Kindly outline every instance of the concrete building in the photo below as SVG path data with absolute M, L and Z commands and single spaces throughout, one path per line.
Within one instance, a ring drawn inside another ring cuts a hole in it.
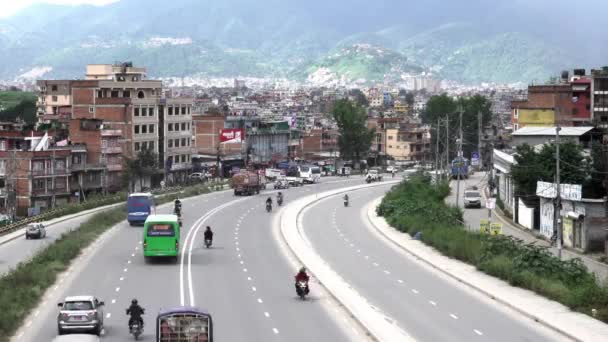
M 193 99 L 189 98 L 168 98 L 160 101 L 159 109 L 160 115 L 158 139 L 159 139 L 159 152 L 160 165 L 164 165 L 165 169 L 165 173 L 169 181 L 175 181 L 184 180 L 192 170 L 192 153 L 196 150 L 193 138 L 194 129 L 193 124 L 192 113 Z
M 524 127 L 512 133 L 512 146 L 515 147 L 519 146 L 525 143 L 532 146 L 541 145 L 555 140 L 556 131 L 556 127 Z M 592 127 L 562 127 L 560 134 L 560 142 L 571 140 L 581 144 L 585 148 L 590 148 L 593 141 L 600 141 L 602 134 Z
M 36 82 L 39 92 L 37 102 L 36 101 L 38 122 L 42 124 L 48 124 L 52 122 L 56 122 L 59 123 L 66 128 L 71 116 L 71 80 L 40 80 Z
M 593 95 L 591 98 L 591 104 L 594 122 L 601 128 L 608 128 L 608 67 L 604 67 L 601 69 L 595 70 L 591 70 L 592 83 L 591 84 L 591 91 Z

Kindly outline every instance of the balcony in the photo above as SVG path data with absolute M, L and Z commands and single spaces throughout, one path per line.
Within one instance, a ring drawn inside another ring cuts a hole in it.
M 95 99 L 95 104 L 98 105 L 127 105 L 131 103 L 131 98 L 111 98 L 113 97 L 107 98 L 99 97 Z
M 102 147 L 101 149 L 101 153 L 104 154 L 122 154 L 123 152 L 123 150 L 121 146 L 113 146 L 111 147 Z
M 67 168 L 57 169 L 54 170 L 49 168 L 50 169 L 32 170 L 31 174 L 35 177 L 56 176 L 62 176 L 69 175 L 71 171 Z
M 122 130 L 116 130 L 118 129 L 113 130 L 110 129 L 106 130 L 101 130 L 101 135 L 102 137 L 115 136 L 122 136 Z
M 107 167 L 108 171 L 122 171 L 123 169 L 123 165 L 121 164 L 108 164 Z
M 32 189 L 32 196 L 44 196 L 61 195 L 70 194 L 70 190 L 65 186 L 63 187 L 55 188 L 53 192 L 53 189 Z

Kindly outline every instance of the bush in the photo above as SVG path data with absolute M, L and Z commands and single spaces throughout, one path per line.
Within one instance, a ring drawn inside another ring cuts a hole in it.
M 467 231 L 462 224 L 462 212 L 457 208 L 446 205 L 444 199 L 450 192 L 447 182 L 434 186 L 425 177 L 415 176 L 393 188 L 383 199 L 377 210 L 378 214 L 385 217 L 388 223 L 399 230 L 413 235 L 418 232 L 422 233 L 421 240 L 447 256 L 460 260 L 475 266 L 481 271 L 504 280 L 515 286 L 531 290 L 550 299 L 555 300 L 579 312 L 591 314 L 593 308 L 597 311 L 596 317 L 608 323 L 608 285 L 598 285 L 595 276 L 589 272 L 580 259 L 562 261 L 550 254 L 546 248 L 524 243 L 519 239 L 509 236 L 491 236 Z

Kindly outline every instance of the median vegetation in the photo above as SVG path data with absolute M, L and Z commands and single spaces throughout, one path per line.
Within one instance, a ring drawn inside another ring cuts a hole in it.
M 590 273 L 580 259 L 561 261 L 543 247 L 532 245 L 510 236 L 491 236 L 468 231 L 458 222 L 462 222 L 462 212 L 458 209 L 445 204 L 444 199 L 450 192 L 449 184 L 432 185 L 429 178 L 419 175 L 393 188 L 385 197 L 377 210 L 378 214 L 385 217 L 390 225 L 403 232 L 413 235 L 420 232 L 420 238 L 424 243 L 433 247 L 445 255 L 473 265 L 481 271 L 504 280 L 515 286 L 531 290 L 550 299 L 560 302 L 573 310 L 587 314 L 608 323 L 608 284 L 598 284 L 594 274 Z
M 8 341 L 21 325 L 30 312 L 37 306 L 45 292 L 49 288 L 56 282 L 58 276 L 69 267 L 72 262 L 79 256 L 83 249 L 90 245 L 102 234 L 126 218 L 126 207 L 122 205 L 116 208 L 93 215 L 90 219 L 80 225 L 78 229 L 65 233 L 54 242 L 39 252 L 30 260 L 20 264 L 0 279 L 0 332 L 0 342 Z M 180 198 L 191 197 L 222 189 L 222 185 L 215 185 L 210 188 L 205 185 L 197 185 L 188 188 L 179 194 Z M 156 202 L 158 205 L 173 201 L 176 195 L 170 194 L 157 198 Z

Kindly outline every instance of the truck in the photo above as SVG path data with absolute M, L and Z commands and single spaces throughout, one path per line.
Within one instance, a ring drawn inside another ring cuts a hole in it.
M 234 190 L 234 195 L 248 195 L 259 194 L 260 190 L 264 188 L 266 184 L 263 184 L 260 176 L 255 172 L 246 171 L 242 171 L 234 175 L 231 180 L 231 185 Z
M 280 169 L 276 169 L 268 168 L 266 169 L 265 170 L 265 175 L 266 179 L 273 181 L 283 174 L 281 170 Z

